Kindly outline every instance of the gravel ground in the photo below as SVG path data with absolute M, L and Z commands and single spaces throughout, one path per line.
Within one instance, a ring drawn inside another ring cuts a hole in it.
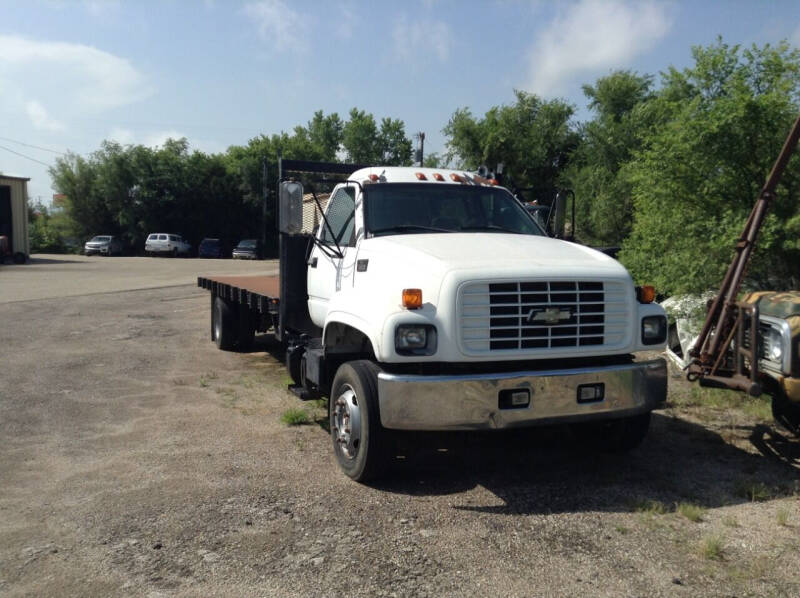
M 673 405 L 655 414 L 651 433 L 641 448 L 624 457 L 597 454 L 558 429 L 503 435 L 417 435 L 409 438 L 389 477 L 378 485 L 362 486 L 346 479 L 335 466 L 321 406 L 301 403 L 288 392 L 278 345 L 264 336 L 251 354 L 219 353 L 208 338 L 208 296 L 193 285 L 197 274 L 275 272 L 271 262 L 37 256 L 31 265 L 0 267 L 0 596 L 464 596 L 800 596 L 800 442 L 787 439 L 771 422 L 739 411 Z M 313 424 L 289 428 L 280 422 L 281 413 L 292 407 L 307 409 Z M 677 376 L 670 394 L 689 392 Z

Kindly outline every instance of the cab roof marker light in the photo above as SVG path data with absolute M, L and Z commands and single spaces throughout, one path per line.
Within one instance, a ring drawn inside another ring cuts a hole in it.
M 421 289 L 403 289 L 402 294 L 402 304 L 405 309 L 418 309 L 422 307 L 422 293 Z
M 371 174 L 370 173 L 369 178 L 372 182 L 376 182 L 380 179 L 379 175 L 375 174 Z
M 422 181 L 426 181 L 428 179 L 427 178 L 424 173 L 420 172 L 416 172 L 415 175 L 418 180 Z
M 656 293 L 654 287 L 649 285 L 644 285 L 636 288 L 637 299 L 640 303 L 647 304 L 654 302 Z
M 451 180 L 455 182 L 464 183 L 465 181 L 464 177 L 460 175 L 455 173 L 451 173 L 450 176 Z
M 433 173 L 433 178 L 438 181 L 443 181 L 445 180 L 443 176 L 439 173 Z

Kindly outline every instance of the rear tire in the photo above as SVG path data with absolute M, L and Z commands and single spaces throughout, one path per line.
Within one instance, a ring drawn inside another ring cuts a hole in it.
M 333 382 L 329 403 L 329 416 L 331 435 L 335 456 L 342 471 L 354 481 L 364 482 L 378 478 L 385 470 L 390 452 L 389 447 L 389 433 L 381 426 L 378 399 L 377 375 L 380 370 L 372 361 L 358 360 L 343 364 L 338 369 Z
M 216 296 L 214 300 L 212 314 L 212 325 L 214 328 L 213 336 L 216 344 L 219 349 L 229 351 L 234 349 L 235 320 L 232 306 L 223 298 Z
M 13 256 L 13 260 L 14 264 L 23 264 L 26 262 L 27 258 L 26 254 L 25 254 L 21 252 L 16 252 Z

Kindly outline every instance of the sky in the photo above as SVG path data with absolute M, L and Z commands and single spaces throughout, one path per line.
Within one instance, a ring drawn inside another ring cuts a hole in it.
M 800 47 L 800 2 L 796 0 L 733 1 L 581 0 L 408 0 L 404 1 L 312 0 L 0 0 L 0 173 L 29 177 L 28 196 L 48 204 L 54 192 L 47 167 L 66 151 L 88 156 L 106 139 L 126 144 L 160 145 L 168 138 L 186 137 L 194 150 L 219 153 L 261 134 L 269 135 L 307 124 L 317 109 L 345 117 L 352 107 L 404 121 L 408 136 L 425 131 L 425 152 L 442 152 L 446 146 L 442 130 L 455 110 L 467 107 L 478 117 L 494 106 L 513 103 L 515 89 L 564 100 L 576 106 L 576 122 L 591 119 L 581 87 L 619 68 L 657 76 L 669 67 L 684 68 L 692 64 L 691 46 L 713 44 L 719 35 L 727 44 L 760 45 L 786 40 Z

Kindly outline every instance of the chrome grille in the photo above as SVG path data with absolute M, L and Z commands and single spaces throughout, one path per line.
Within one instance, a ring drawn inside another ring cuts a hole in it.
M 515 282 L 497 282 L 471 283 L 462 287 L 460 316 L 462 345 L 468 353 L 478 353 L 508 350 L 527 351 L 544 350 L 554 348 L 580 351 L 584 348 L 591 349 L 620 343 L 624 340 L 626 320 L 626 299 L 624 285 L 618 282 L 588 281 L 519 281 Z

